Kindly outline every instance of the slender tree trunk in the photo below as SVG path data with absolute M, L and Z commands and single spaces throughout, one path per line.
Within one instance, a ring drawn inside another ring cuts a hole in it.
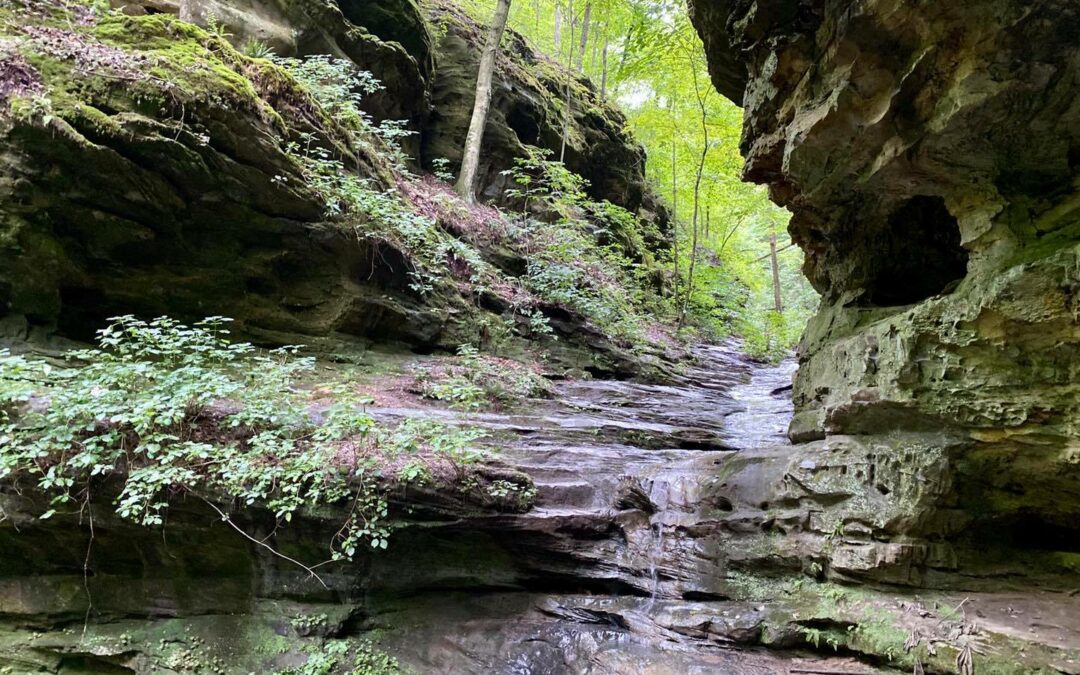
M 679 322 L 680 327 L 685 324 L 686 317 L 688 313 L 688 308 L 694 288 L 696 262 L 699 248 L 699 222 L 698 213 L 697 196 L 695 196 L 695 203 L 692 230 L 692 240 L 686 290 L 685 291 Z
M 593 22 L 593 27 L 592 31 L 593 39 L 590 60 L 589 71 L 595 73 L 596 71 L 596 67 L 598 50 L 600 39 L 600 27 L 601 23 L 598 19 Z
M 772 270 L 774 301 L 774 308 L 777 313 L 782 314 L 783 310 L 778 259 L 777 254 L 777 237 L 774 231 L 769 236 L 770 251 L 770 255 Z
M 587 2 L 584 11 L 578 54 L 578 68 L 579 72 L 584 72 L 585 56 L 588 43 L 589 29 L 591 18 L 592 6 L 592 2 Z
M 698 96 L 702 114 L 701 121 L 703 133 L 703 148 L 697 169 L 693 197 L 692 234 L 692 245 L 690 254 L 687 284 L 679 322 L 680 327 L 684 324 L 694 284 L 694 278 L 698 246 L 699 217 L 700 207 L 700 189 L 705 165 L 710 145 L 707 122 L 707 115 L 703 100 L 698 91 Z
M 602 69 L 600 87 L 601 98 L 607 97 L 606 96 L 608 69 L 608 43 L 607 32 L 605 28 L 604 42 L 601 56 L 602 62 Z
M 742 221 L 737 221 L 735 225 L 726 234 L 723 239 L 720 247 L 717 254 L 721 256 L 726 248 L 726 246 L 742 224 Z
M 554 16 L 554 52 L 556 60 L 560 60 L 561 56 L 562 20 L 562 16 L 561 3 L 557 1 L 555 5 Z
M 630 44 L 636 28 L 636 25 L 632 25 L 628 28 L 627 33 L 622 45 L 622 52 L 616 74 L 622 73 L 625 67 L 629 51 Z M 616 84 L 613 88 L 613 93 L 617 93 L 618 85 Z
M 673 130 L 672 136 L 671 151 L 672 181 L 672 221 L 673 243 L 674 296 L 676 303 L 678 299 L 680 274 L 679 267 L 679 239 L 678 216 L 677 167 L 675 135 Z M 674 102 L 672 99 L 672 112 Z
M 692 236 L 692 246 L 690 257 L 687 285 L 679 321 L 680 326 L 684 323 L 694 284 L 694 277 L 698 245 L 701 182 L 703 178 L 704 168 L 710 148 L 710 141 L 707 110 L 705 97 L 702 93 L 697 75 L 697 64 L 691 55 L 691 72 L 693 77 L 694 91 L 700 110 L 700 121 L 702 133 L 702 149 L 697 169 L 693 195 Z
M 569 0 L 568 11 L 570 18 L 570 46 L 566 75 L 565 107 L 564 114 L 564 120 L 559 159 L 560 163 L 565 163 L 565 156 L 571 120 L 572 96 L 573 61 L 574 57 L 573 43 L 574 39 L 576 19 L 573 8 L 573 0 Z
M 541 4 L 540 0 L 534 0 L 533 4 L 535 25 L 534 34 L 539 38 L 540 32 Z
M 475 201 L 475 184 L 481 146 L 492 94 L 492 84 L 495 62 L 499 51 L 501 38 L 507 21 L 511 0 L 499 0 L 496 8 L 480 60 L 473 111 L 466 139 L 461 170 L 456 187 L 457 193 L 470 203 Z

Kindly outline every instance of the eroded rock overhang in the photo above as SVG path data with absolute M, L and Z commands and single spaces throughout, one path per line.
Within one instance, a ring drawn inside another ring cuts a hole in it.
M 705 45 L 715 86 L 746 110 L 742 147 L 746 180 L 768 185 L 772 199 L 792 211 L 790 233 L 806 254 L 805 272 L 824 300 L 802 342 L 791 438 L 829 443 L 853 436 L 868 446 L 866 464 L 880 464 L 874 445 L 908 446 L 903 434 L 939 433 L 942 470 L 936 484 L 938 516 L 904 529 L 903 537 L 990 538 L 1007 546 L 1073 552 L 1080 508 L 1080 166 L 1080 6 L 1074 0 L 990 0 L 950 2 L 779 0 L 690 0 L 690 13 Z

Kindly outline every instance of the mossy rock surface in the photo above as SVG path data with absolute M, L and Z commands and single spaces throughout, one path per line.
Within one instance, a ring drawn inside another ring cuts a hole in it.
M 265 60 L 245 58 L 220 37 L 169 15 L 105 16 L 73 30 L 60 14 L 39 24 L 5 23 L 35 79 L 33 90 L 9 96 L 0 119 L 3 205 L 0 209 L 0 305 L 4 314 L 23 317 L 23 337 L 36 326 L 84 339 L 115 314 L 170 315 L 191 319 L 213 314 L 236 317 L 241 331 L 325 336 L 339 331 L 369 338 L 435 344 L 460 297 L 442 290 L 424 300 L 410 290 L 402 253 L 356 236 L 352 227 L 327 220 L 321 200 L 305 186 L 297 162 L 285 150 L 289 138 L 301 132 L 312 133 L 378 185 L 391 180 L 383 157 L 351 144 L 349 136 L 284 71 Z
M 483 142 L 479 172 L 479 193 L 485 200 L 501 201 L 503 192 L 514 185 L 503 172 L 514 167 L 514 159 L 526 156 L 526 145 L 549 149 L 557 160 L 563 147 L 563 129 L 568 129 L 564 160 L 568 168 L 590 181 L 589 194 L 597 200 L 606 199 L 633 212 L 641 212 L 666 230 L 667 211 L 649 185 L 645 175 L 646 154 L 643 147 L 628 133 L 625 116 L 603 97 L 592 82 L 535 50 L 524 37 L 508 29 L 497 61 L 491 107 Z M 422 158 L 425 166 L 438 159 L 448 159 L 455 168 L 461 161 L 461 140 L 467 134 L 481 49 L 485 37 L 484 28 L 451 2 L 436 0 L 428 3 L 428 18 L 436 37 L 437 66 L 432 89 L 433 114 L 423 133 Z M 570 93 L 570 124 L 565 122 L 567 88 Z M 658 238 L 647 242 L 653 249 L 664 245 Z

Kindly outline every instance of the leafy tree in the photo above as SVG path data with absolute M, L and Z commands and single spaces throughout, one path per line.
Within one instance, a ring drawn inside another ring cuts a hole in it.
M 741 181 L 743 161 L 738 149 L 743 117 L 739 107 L 718 95 L 712 87 L 701 43 L 689 21 L 682 0 L 595 0 L 575 6 L 566 1 L 538 0 L 514 5 L 508 25 L 526 36 L 537 49 L 591 77 L 612 103 L 626 112 L 631 130 L 648 151 L 647 173 L 659 194 L 665 196 L 674 212 L 674 244 L 668 261 L 673 270 L 670 286 L 676 295 L 678 315 L 684 324 L 717 336 L 736 332 L 747 340 L 748 350 L 772 358 L 792 347 L 818 299 L 801 274 L 802 254 L 783 233 L 790 214 L 770 202 L 764 189 Z M 775 315 L 769 236 L 777 233 L 778 272 L 785 300 L 783 314 Z M 488 12 L 492 0 L 461 0 L 475 12 Z M 575 27 L 584 40 L 567 41 L 563 36 Z M 582 45 L 593 39 L 595 58 L 587 58 Z

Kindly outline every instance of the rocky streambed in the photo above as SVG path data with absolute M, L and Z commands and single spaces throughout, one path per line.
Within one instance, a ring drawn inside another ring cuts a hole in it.
M 1080 672 L 1080 599 L 1069 590 L 1003 576 L 988 583 L 975 575 L 942 583 L 943 573 L 898 557 L 869 566 L 867 550 L 881 550 L 883 534 L 865 535 L 868 508 L 887 513 L 891 502 L 865 504 L 866 485 L 887 484 L 894 500 L 908 489 L 886 470 L 851 461 L 850 451 L 786 442 L 793 362 L 770 367 L 750 363 L 731 345 L 698 347 L 694 364 L 665 384 L 570 379 L 556 384 L 553 397 L 506 413 L 460 413 L 405 395 L 378 396 L 371 413 L 383 423 L 430 418 L 482 427 L 495 467 L 528 473 L 537 491 L 534 507 L 521 514 L 464 506 L 454 495 L 418 492 L 403 496 L 390 549 L 319 570 L 324 585 L 254 541 L 239 536 L 203 505 L 177 503 L 164 530 L 142 530 L 94 510 L 92 547 L 87 520 L 37 521 L 29 495 L 3 494 L 4 521 L 0 526 L 0 672 L 107 673 L 213 673 L 285 672 L 324 657 L 328 645 L 362 644 L 397 658 L 403 667 L 422 673 L 860 673 L 892 670 L 949 672 Z M 235 519 L 247 532 L 297 560 L 316 560 L 341 519 L 334 513 L 309 513 L 288 527 L 276 528 L 271 518 L 252 513 Z M 938 583 L 897 585 L 896 565 Z M 378 386 L 392 391 L 392 376 Z

